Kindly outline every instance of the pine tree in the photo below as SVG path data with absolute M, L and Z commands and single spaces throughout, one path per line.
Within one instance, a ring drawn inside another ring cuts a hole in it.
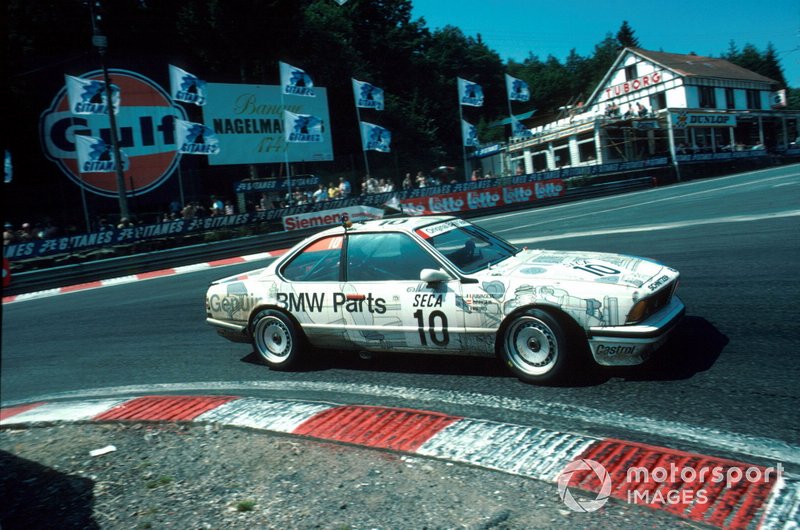
M 634 31 L 629 24 L 627 20 L 624 20 L 619 30 L 616 35 L 616 38 L 619 43 L 621 47 L 627 47 L 636 48 L 640 47 L 638 38 L 635 36 Z

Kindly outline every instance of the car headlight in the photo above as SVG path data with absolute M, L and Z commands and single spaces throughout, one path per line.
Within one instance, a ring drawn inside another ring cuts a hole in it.
M 626 318 L 626 324 L 634 324 L 639 322 L 645 319 L 648 315 L 649 298 L 645 298 L 635 303 L 631 310 L 628 314 Z
M 677 278 L 652 295 L 636 301 L 626 318 L 626 324 L 634 324 L 639 323 L 668 305 L 678 285 Z

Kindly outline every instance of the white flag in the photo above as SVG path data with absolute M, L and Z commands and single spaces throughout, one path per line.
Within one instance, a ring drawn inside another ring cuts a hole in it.
M 316 116 L 304 114 L 297 114 L 284 110 L 284 132 L 286 141 L 296 143 L 323 142 L 324 125 L 322 120 Z
M 177 149 L 181 154 L 200 155 L 214 155 L 220 153 L 219 139 L 211 128 L 201 124 L 175 119 L 175 128 Z
M 82 135 L 76 135 L 76 148 L 78 157 L 79 171 L 83 173 L 98 172 L 116 172 L 115 158 L 112 146 L 104 142 L 101 138 Z M 122 167 L 123 171 L 127 170 L 129 166 L 129 159 L 120 148 L 120 156 L 122 160 Z
M 481 86 L 475 83 L 459 78 L 458 79 L 459 101 L 461 105 L 472 106 L 478 107 L 483 105 L 484 97 Z
M 477 135 L 477 130 L 475 126 L 471 124 L 464 120 L 462 120 L 462 128 L 463 146 L 469 146 L 478 147 L 479 143 Z
M 519 79 L 513 77 L 507 74 L 505 74 L 507 92 L 508 100 L 515 101 L 525 102 L 529 100 L 530 96 L 530 90 L 527 83 Z
M 65 75 L 67 94 L 71 113 L 81 115 L 108 115 L 109 107 L 109 103 L 106 96 L 106 84 L 101 81 L 78 78 L 73 76 Z M 115 114 L 118 114 L 120 106 L 120 90 L 118 86 L 111 84 L 111 94 Z
M 381 152 L 390 152 L 391 136 L 391 132 L 383 127 L 371 123 L 360 121 L 363 150 L 373 150 Z
M 173 100 L 202 106 L 206 104 L 206 91 L 205 93 L 206 82 L 187 72 L 173 65 L 169 65 L 169 69 L 171 89 L 171 95 Z
M 352 81 L 355 101 L 358 108 L 368 108 L 378 110 L 384 110 L 384 90 L 366 82 L 359 81 L 353 78 Z
M 280 74 L 282 90 L 283 94 L 288 95 L 315 97 L 315 93 L 313 89 L 314 84 L 310 76 L 304 70 L 295 67 L 283 62 L 279 62 L 280 68 Z
M 531 138 L 533 135 L 531 131 L 524 124 L 517 120 L 513 117 L 511 117 L 512 133 L 512 137 L 519 139 L 527 138 Z

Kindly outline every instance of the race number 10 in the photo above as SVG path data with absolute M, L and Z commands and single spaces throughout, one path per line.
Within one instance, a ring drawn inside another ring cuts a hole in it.
M 430 336 L 430 340 L 434 345 L 442 347 L 447 345 L 449 341 L 448 323 L 446 315 L 441 310 L 435 310 L 430 313 L 427 320 L 427 336 L 426 334 L 424 314 L 422 310 L 418 309 L 413 315 L 417 320 L 419 336 L 423 347 L 428 345 L 427 337 Z

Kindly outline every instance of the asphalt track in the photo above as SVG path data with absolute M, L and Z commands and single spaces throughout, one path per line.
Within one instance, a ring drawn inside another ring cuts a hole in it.
M 297 373 L 275 373 L 256 363 L 249 347 L 219 340 L 204 322 L 203 294 L 209 280 L 254 268 L 267 260 L 129 283 L 4 304 L 0 398 L 4 407 L 39 400 L 102 398 L 159 393 L 228 394 L 434 410 L 446 414 L 581 433 L 600 438 L 620 438 L 724 457 L 743 458 L 767 466 L 781 461 L 790 474 L 800 471 L 799 347 L 800 343 L 797 268 L 800 255 L 800 167 L 790 166 L 728 177 L 697 181 L 620 196 L 482 218 L 476 222 L 520 245 L 620 252 L 654 257 L 682 271 L 679 293 L 688 308 L 687 319 L 656 360 L 642 368 L 602 370 L 596 380 L 574 387 L 536 387 L 520 383 L 495 361 L 473 358 L 385 356 L 366 361 L 347 355 L 332 355 Z

